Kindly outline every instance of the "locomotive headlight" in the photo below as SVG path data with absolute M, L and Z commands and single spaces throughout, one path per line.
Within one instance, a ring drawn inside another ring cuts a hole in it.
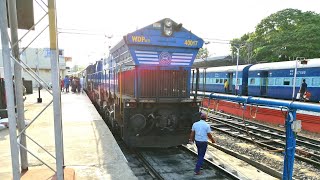
M 165 19 L 164 23 L 166 27 L 172 27 L 173 22 L 169 19 Z
M 173 32 L 172 28 L 168 28 L 164 27 L 164 34 L 167 36 L 171 36 Z
M 167 18 L 168 19 L 164 19 L 162 26 L 163 26 L 162 32 L 164 36 L 172 36 L 173 32 L 173 21 L 171 19 Z
M 134 102 L 127 102 L 123 105 L 125 105 L 125 108 L 136 108 L 137 104 Z

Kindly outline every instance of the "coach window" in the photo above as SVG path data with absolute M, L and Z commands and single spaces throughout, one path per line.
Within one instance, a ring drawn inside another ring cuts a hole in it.
M 301 84 L 301 80 L 302 82 L 301 78 L 296 78 L 296 86 L 300 86 Z M 294 82 L 294 77 L 293 80 Z
M 255 84 L 255 79 L 253 78 L 250 79 L 250 84 Z
M 283 82 L 283 85 L 290 85 L 290 79 L 289 78 L 285 78 Z
M 223 83 L 223 79 L 220 79 L 220 83 Z
M 274 78 L 269 78 L 268 81 L 268 85 L 274 85 Z
M 211 74 L 210 80 L 211 78 L 211 84 L 214 84 L 215 80 L 214 82 L 214 78 Z
M 219 83 L 219 79 L 216 79 L 215 83 L 216 82 L 217 85 Z
M 320 78 L 312 78 L 312 86 L 315 86 L 320 87 Z
M 286 79 L 283 83 L 283 85 L 290 85 L 290 81 L 286 81 Z
M 309 84 L 311 84 L 312 83 L 312 79 L 310 78 L 304 78 L 306 79 L 306 83 Z
M 282 78 L 276 78 L 275 85 L 281 85 L 283 80 Z

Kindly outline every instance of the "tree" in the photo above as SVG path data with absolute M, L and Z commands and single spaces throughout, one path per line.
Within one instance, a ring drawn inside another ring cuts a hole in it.
M 298 57 L 315 58 L 320 56 L 320 14 L 308 11 L 306 13 L 296 9 L 284 9 L 265 18 L 255 27 L 255 32 L 243 35 L 240 39 L 242 43 L 246 44 L 247 48 L 243 49 L 239 56 L 244 58 L 246 54 L 249 58 L 251 53 L 251 57 L 257 61 L 279 61 L 279 55 L 283 61 L 284 60 L 294 59 Z
M 236 38 L 232 40 L 231 40 L 230 44 L 231 44 L 232 57 L 236 57 L 237 55 L 237 49 L 234 47 L 240 47 L 239 54 L 240 59 L 244 60 L 247 63 L 251 63 L 251 59 L 252 59 L 253 52 L 252 47 L 253 49 L 253 44 L 254 43 L 250 42 L 250 36 L 252 36 L 252 33 L 246 33 L 248 34 L 244 34 L 240 39 Z
M 196 57 L 196 59 L 200 59 L 207 60 L 205 59 L 209 56 L 209 52 L 207 48 L 200 48 Z

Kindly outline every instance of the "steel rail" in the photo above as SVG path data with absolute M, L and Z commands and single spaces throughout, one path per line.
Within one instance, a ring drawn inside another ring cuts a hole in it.
M 276 129 L 266 126 L 261 126 L 259 125 L 246 120 L 245 122 L 250 125 L 246 125 L 248 129 L 249 129 L 252 131 L 259 132 L 259 133 L 268 135 L 272 137 L 275 137 L 280 139 L 285 140 L 285 133 L 280 131 L 277 131 L 278 135 L 274 133 Z M 320 148 L 320 141 L 317 141 L 313 139 L 313 142 L 307 142 L 310 140 L 306 138 L 304 140 L 300 140 L 298 136 L 296 141 L 297 143 L 297 145 L 301 145 L 309 147 L 313 149 L 314 150 L 319 150 Z M 240 123 L 239 121 L 235 122 L 223 120 L 221 118 L 217 117 L 211 117 L 216 120 L 213 121 L 225 122 L 224 123 L 232 124 L 238 126 L 245 127 L 245 125 Z M 315 142 L 319 143 L 317 144 L 313 143 Z M 265 131 L 268 130 L 272 132 Z M 258 128 L 253 128 L 256 127 Z M 260 128 L 262 129 L 257 129 Z
M 146 159 L 138 150 L 134 150 L 134 152 L 142 163 L 143 163 L 144 167 L 148 169 L 150 171 L 148 171 L 151 176 L 155 177 L 160 180 L 164 180 L 164 179 L 152 166 Z
M 205 158 L 204 157 L 205 162 L 209 163 L 211 165 L 215 168 L 216 168 L 220 171 L 226 172 L 225 173 L 229 176 L 227 177 L 232 177 L 230 178 L 240 180 L 240 178 L 231 172 L 228 171 L 222 167 L 209 160 Z M 184 145 L 183 144 L 180 148 L 185 151 L 191 154 L 196 157 L 197 157 L 197 153 L 194 151 L 188 148 L 188 147 Z

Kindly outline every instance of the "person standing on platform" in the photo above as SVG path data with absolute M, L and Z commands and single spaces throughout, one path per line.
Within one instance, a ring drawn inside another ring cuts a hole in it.
M 61 92 L 64 92 L 64 79 L 61 78 L 61 75 L 60 78 L 60 84 Z
M 198 159 L 194 171 L 196 176 L 201 174 L 200 169 L 203 164 L 205 154 L 207 149 L 208 139 L 209 138 L 213 144 L 215 141 L 212 136 L 211 134 L 211 130 L 210 126 L 206 123 L 207 115 L 203 113 L 200 116 L 200 121 L 194 123 L 192 127 L 192 130 L 190 136 L 189 142 L 192 143 L 193 143 L 195 139 L 198 155 Z
M 76 79 L 76 88 L 78 93 L 80 93 L 81 86 L 80 83 L 80 79 L 78 76 Z
M 305 79 L 303 79 L 303 81 L 300 87 L 299 94 L 300 92 L 300 100 L 301 102 L 304 98 L 304 95 L 307 90 L 307 82 L 306 84 Z
M 64 84 L 66 93 L 70 92 L 69 91 L 70 80 L 68 76 L 65 76 L 64 80 Z
M 225 94 L 226 93 L 228 93 L 228 89 L 229 85 L 227 78 L 224 83 Z
M 83 93 L 84 79 L 85 77 L 84 76 L 80 78 L 80 92 Z

